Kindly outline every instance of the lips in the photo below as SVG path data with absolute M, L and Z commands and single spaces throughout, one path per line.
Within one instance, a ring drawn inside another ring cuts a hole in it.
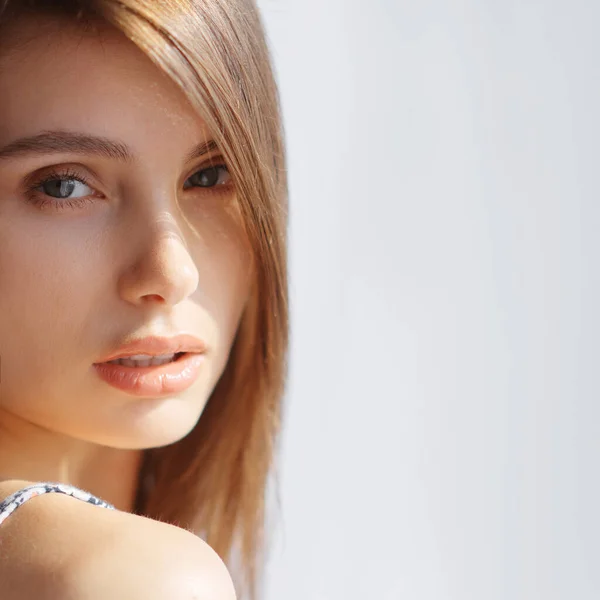
M 193 385 L 202 372 L 202 366 L 206 357 L 203 353 L 186 353 L 177 360 L 160 366 L 136 367 L 125 366 L 106 362 L 94 364 L 93 367 L 97 375 L 106 383 L 115 388 L 132 396 L 145 397 L 160 397 L 166 395 L 178 394 L 183 392 Z
M 116 359 L 108 362 L 108 364 L 121 364 L 122 366 L 137 367 L 159 366 L 173 362 L 181 357 L 186 355 L 186 352 L 159 356 L 134 355 L 130 357 Z
M 104 357 L 95 364 L 107 363 L 107 362 L 136 355 L 159 356 L 171 354 L 202 354 L 206 352 L 206 344 L 200 339 L 194 336 L 187 334 L 181 334 L 170 338 L 154 336 L 133 340 L 123 344 L 108 355 Z
M 200 339 L 190 334 L 181 334 L 170 338 L 153 336 L 131 340 L 124 343 L 93 365 L 94 371 L 104 382 L 117 389 L 133 396 L 154 397 L 181 393 L 193 385 L 203 370 L 202 366 L 206 358 L 207 345 Z M 174 354 L 174 359 L 164 364 L 143 366 L 134 364 L 126 360 L 126 364 L 116 364 L 110 361 L 132 357 L 140 358 L 135 355 L 143 355 L 149 357 L 157 357 Z

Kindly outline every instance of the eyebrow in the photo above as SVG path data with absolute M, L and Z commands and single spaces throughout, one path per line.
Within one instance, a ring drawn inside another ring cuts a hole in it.
M 46 131 L 35 135 L 21 138 L 12 141 L 0 149 L 0 160 L 30 155 L 39 155 L 57 153 L 70 153 L 99 156 L 105 158 L 127 162 L 133 162 L 135 157 L 130 148 L 124 143 L 106 138 L 77 132 L 59 131 Z M 199 158 L 217 148 L 215 140 L 207 140 L 194 147 L 186 156 L 186 162 Z

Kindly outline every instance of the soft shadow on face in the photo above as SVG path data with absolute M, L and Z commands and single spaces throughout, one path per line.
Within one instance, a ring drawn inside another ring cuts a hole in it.
M 100 35 L 84 32 L 73 23 L 44 21 L 44 26 L 31 20 L 2 41 L 0 51 L 0 353 L 2 369 L 0 388 L 0 419 L 31 424 L 81 439 L 119 448 L 143 448 L 169 444 L 186 435 L 195 424 L 226 363 L 250 289 L 251 271 L 250 249 L 240 219 L 234 187 L 225 169 L 205 170 L 223 163 L 217 148 L 189 160 L 190 152 L 212 139 L 201 118 L 192 109 L 178 88 L 140 51 L 117 32 L 104 28 Z M 202 338 L 208 346 L 207 358 L 196 384 L 178 395 L 156 399 L 132 397 L 111 387 L 97 377 L 91 365 L 129 339 L 151 335 L 170 336 L 187 332 Z M 1 150 L 12 143 L 12 149 L 3 156 Z M 104 150 L 92 141 L 106 141 Z

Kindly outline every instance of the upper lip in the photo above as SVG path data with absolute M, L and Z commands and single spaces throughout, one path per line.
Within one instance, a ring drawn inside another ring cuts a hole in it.
M 179 353 L 202 353 L 206 351 L 206 346 L 204 342 L 197 337 L 187 334 L 183 334 L 172 337 L 156 337 L 154 336 L 136 339 L 121 345 L 118 349 L 98 362 L 106 362 L 117 359 L 139 354 L 154 356 Z

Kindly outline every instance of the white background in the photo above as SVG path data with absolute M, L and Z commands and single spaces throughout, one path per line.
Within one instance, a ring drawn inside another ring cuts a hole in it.
M 599 376 L 598 267 L 600 216 L 598 173 L 600 122 L 600 3 L 592 0 L 262 0 L 261 5 L 278 74 L 287 132 L 291 197 L 290 251 L 292 328 L 291 366 L 279 471 L 280 512 L 274 512 L 264 600 L 597 600 L 600 596 Z

